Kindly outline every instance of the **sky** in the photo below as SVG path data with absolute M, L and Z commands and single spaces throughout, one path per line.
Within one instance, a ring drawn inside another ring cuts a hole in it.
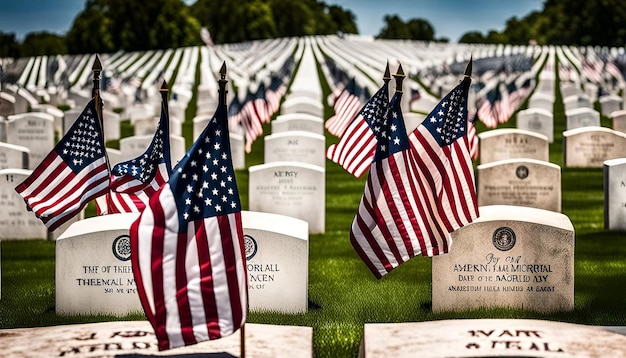
M 336 4 L 355 13 L 358 30 L 361 35 L 377 35 L 384 26 L 384 15 L 398 15 L 403 21 L 418 18 L 427 20 L 435 28 L 435 38 L 446 38 L 455 43 L 465 32 L 478 31 L 485 34 L 490 30 L 503 31 L 507 20 L 512 17 L 522 18 L 534 10 L 543 10 L 543 0 L 321 0 L 328 4 Z M 45 31 L 63 35 L 71 28 L 74 19 L 79 12 L 83 10 L 86 0 L 0 0 L 0 33 L 14 33 L 20 42 L 27 33 Z M 195 0 L 184 0 L 189 4 Z

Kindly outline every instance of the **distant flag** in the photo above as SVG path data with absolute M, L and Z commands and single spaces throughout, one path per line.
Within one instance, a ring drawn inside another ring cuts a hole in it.
M 206 27 L 202 27 L 200 31 L 200 35 L 202 40 L 207 46 L 212 47 L 214 46 L 214 41 L 213 43 L 212 37 L 209 31 Z
M 140 212 L 145 208 L 149 199 L 169 178 L 171 171 L 171 161 L 169 137 L 169 117 L 167 101 L 167 85 L 164 81 L 161 90 L 162 95 L 161 114 L 159 123 L 153 138 L 145 153 L 138 157 L 131 160 L 119 163 L 112 168 L 110 190 L 106 197 L 106 208 L 97 206 L 98 211 L 101 215 L 105 210 L 107 214 L 117 213 Z
M 27 205 L 46 226 L 49 231 L 53 231 L 79 213 L 89 201 L 107 193 L 109 185 L 109 173 L 105 148 L 104 138 L 95 105 L 95 99 L 92 99 L 66 134 L 38 166 L 33 170 L 32 174 L 16 187 L 16 191 L 23 197 Z
M 359 96 L 356 93 L 356 84 L 353 78 L 343 89 L 335 99 L 333 103 L 334 115 L 325 122 L 326 129 L 333 135 L 341 138 L 352 121 L 357 117 L 362 106 Z
M 203 132 L 175 168 L 168 182 L 155 193 L 144 210 L 130 228 L 131 244 L 131 262 L 140 300 L 146 315 L 155 330 L 159 350 L 163 350 L 221 338 L 233 333 L 244 324 L 247 312 L 247 276 L 244 250 L 240 200 L 231 159 L 224 88 L 225 64 L 221 69 L 220 92 L 220 102 L 214 115 Z
M 467 97 L 470 80 L 468 76 L 440 102 L 424 121 L 407 137 L 401 109 L 401 91 L 393 96 L 386 117 L 376 125 L 381 130 L 376 132 L 378 143 L 359 208 L 351 227 L 351 242 L 358 254 L 376 277 L 380 278 L 414 256 L 433 256 L 449 252 L 451 243 L 449 233 L 478 217 L 472 167 L 465 135 L 465 128 L 467 117 Z M 401 81 L 404 75 L 400 66 L 396 80 L 400 77 L 398 88 L 402 88 Z
M 467 127 L 467 137 L 469 153 L 472 160 L 477 160 L 479 152 L 479 141 L 476 130 L 474 122 L 477 118 L 476 116 L 477 110 L 475 110 L 468 114 Z
M 369 126 L 373 123 L 377 123 L 385 114 L 388 107 L 388 81 L 390 80 L 388 66 L 384 78 L 385 82 L 381 88 L 377 91 L 363 107 L 357 116 L 348 127 L 338 143 L 329 146 L 326 153 L 327 158 L 340 165 L 349 173 L 357 177 L 361 177 L 369 168 L 375 152 L 376 142 L 376 138 Z

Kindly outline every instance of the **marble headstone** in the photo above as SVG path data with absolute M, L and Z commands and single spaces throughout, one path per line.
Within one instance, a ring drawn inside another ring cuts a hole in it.
M 549 160 L 549 147 L 548 138 L 541 134 L 520 129 L 505 128 L 503 129 L 495 129 L 483 132 L 478 134 L 479 140 L 479 147 L 480 163 L 484 164 L 487 163 L 506 159 L 525 158 L 547 161 Z
M 267 163 L 285 161 L 293 161 L 311 164 L 321 167 L 325 167 L 326 157 L 325 138 L 323 135 L 302 131 L 291 131 L 268 135 L 264 136 L 264 162 Z
M 479 206 L 494 205 L 516 205 L 561 212 L 561 169 L 557 164 L 531 159 L 510 159 L 478 165 L 477 170 L 477 193 Z
M 54 147 L 55 142 L 54 127 L 54 118 L 51 114 L 43 113 L 30 112 L 13 115 L 8 117 L 7 130 L 7 143 L 23 146 L 29 148 L 30 152 L 29 169 L 34 169 L 51 152 Z
M 604 226 L 606 230 L 621 230 L 626 231 L 626 158 L 620 158 L 605 161 L 603 169 L 604 183 Z
M 303 113 L 312 115 L 317 117 L 322 118 L 324 113 L 324 110 L 322 102 L 314 99 L 307 96 L 297 96 L 295 97 L 289 97 L 282 103 L 281 108 L 281 114 L 299 113 Z
M 617 131 L 603 127 L 584 127 L 563 132 L 563 142 L 564 166 L 569 167 L 590 167 L 601 168 L 605 160 L 615 159 L 623 157 L 626 152 L 626 133 Z
M 273 162 L 249 167 L 249 210 L 255 211 L 279 214 L 293 217 L 309 222 L 309 233 L 323 233 L 325 229 L 325 168 L 309 164 L 296 162 Z
M 453 243 L 449 254 L 432 257 L 432 312 L 467 310 L 498 307 L 517 308 L 540 312 L 570 311 L 574 309 L 574 226 L 566 215 L 551 211 L 520 206 L 493 205 L 479 207 L 479 219 L 451 233 Z
M 23 146 L 16 145 L 0 142 L 0 169 L 28 169 L 28 165 L 30 154 L 30 150 Z
M 520 110 L 517 114 L 517 128 L 523 130 L 530 131 L 541 134 L 547 137 L 549 143 L 552 143 L 554 139 L 554 122 L 552 113 L 542 108 L 529 108 L 524 110 Z
M 242 211 L 242 221 L 248 277 L 249 309 L 255 311 L 272 311 L 290 314 L 297 313 L 306 313 L 308 306 L 308 268 L 309 244 L 308 223 L 302 220 L 287 216 L 267 213 L 248 211 Z
M 289 114 L 279 115 L 275 120 L 271 121 L 271 133 L 274 134 L 292 131 L 304 131 L 320 135 L 324 135 L 324 122 L 322 118 L 304 113 L 291 113 Z
M 566 111 L 566 128 L 567 130 L 590 126 L 600 126 L 600 114 L 595 110 L 591 108 L 584 107 L 582 108 L 577 108 L 571 109 Z
M 123 315 L 135 312 L 143 312 L 139 299 L 132 271 L 129 230 L 130 226 L 138 217 L 138 213 L 125 213 L 100 216 L 85 219 L 72 224 L 56 241 L 55 289 L 56 293 L 56 314 L 77 315 L 102 314 Z
M 554 321 L 521 319 L 456 319 L 424 322 L 390 323 L 365 323 L 360 358 L 391 357 L 397 358 L 422 357 L 515 357 L 538 358 L 578 357 L 626 357 L 626 336 L 600 327 Z

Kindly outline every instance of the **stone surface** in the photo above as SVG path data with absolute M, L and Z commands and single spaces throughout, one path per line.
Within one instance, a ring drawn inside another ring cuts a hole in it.
M 568 311 L 574 309 L 574 228 L 568 217 L 562 214 L 546 210 L 518 206 L 494 205 L 479 207 L 479 219 L 451 233 L 453 243 L 449 253 L 432 258 L 432 312 L 452 311 L 497 307 L 520 308 L 540 312 Z
M 607 230 L 626 230 L 626 158 L 619 158 L 605 161 L 603 173 L 604 181 L 604 228 Z
M 264 163 L 291 161 L 309 164 L 325 168 L 326 159 L 325 136 L 303 131 L 291 131 L 268 135 L 264 137 Z
M 626 133 L 626 110 L 618 110 L 620 111 L 615 111 L 610 114 L 610 116 L 612 123 L 612 129 L 622 132 Z
M 480 163 L 483 164 L 506 159 L 524 158 L 549 161 L 549 145 L 547 137 L 538 133 L 517 129 L 507 128 L 505 129 L 495 129 L 483 132 L 478 134 Z
M 291 113 L 289 114 L 279 115 L 275 120 L 271 121 L 271 133 L 274 134 L 293 131 L 301 131 L 308 132 L 320 135 L 324 135 L 324 122 L 322 118 L 304 113 Z
M 30 150 L 23 146 L 16 145 L 0 142 L 0 169 L 28 169 L 28 165 L 30 154 Z
M 232 358 L 241 356 L 241 332 L 237 331 L 231 335 L 218 340 L 201 342 L 197 344 L 158 352 L 156 336 L 152 327 L 148 321 L 120 321 L 98 323 L 65 325 L 30 328 L 4 329 L 0 330 L 0 349 L 6 357 L 19 358 L 42 357 L 72 357 L 95 358 L 168 356 L 173 357 L 199 357 Z M 312 336 L 312 328 L 308 327 L 284 326 L 247 323 L 245 327 L 245 353 L 247 358 L 270 358 L 279 357 L 308 358 L 313 357 Z
M 459 320 L 445 320 L 426 322 L 365 324 L 360 358 L 389 357 L 399 358 L 418 357 L 541 357 L 547 358 L 560 357 L 626 357 L 626 337 L 599 327 L 551 321 L 520 319 L 463 319 Z
M 559 212 L 561 211 L 561 168 L 557 165 L 552 163 L 530 159 L 511 159 L 477 165 L 477 193 L 479 206 L 492 205 L 511 205 L 531 207 Z
M 23 146 L 30 149 L 29 169 L 33 169 L 37 167 L 46 156 L 51 152 L 54 147 L 55 142 L 54 127 L 54 117 L 46 113 L 30 112 L 13 115 L 8 117 L 7 128 L 7 143 Z
M 243 225 L 249 289 L 249 309 L 253 311 L 273 311 L 291 314 L 296 313 L 306 313 L 308 306 L 308 268 L 309 244 L 308 223 L 302 220 L 282 215 L 248 211 L 242 211 L 242 225 Z
M 566 129 L 568 130 L 585 127 L 594 126 L 600 126 L 600 113 L 594 109 L 586 107 L 577 108 L 566 110 Z
M 324 168 L 304 163 L 292 162 L 273 162 L 249 167 L 249 210 L 279 214 L 301 219 L 309 223 L 309 233 L 323 233 L 325 229 L 325 172 Z
M 130 258 L 130 241 L 129 230 L 131 223 L 137 219 L 138 213 L 126 213 L 94 217 L 79 221 L 69 227 L 56 241 L 56 262 L 55 269 L 56 313 L 63 315 L 105 314 L 120 315 L 136 312 L 143 312 L 137 293 Z
M 623 157 L 626 152 L 626 133 L 617 131 L 603 127 L 584 127 L 563 132 L 563 140 L 564 166 L 569 167 L 589 167 L 602 168 L 604 161 Z
M 530 131 L 541 134 L 547 137 L 549 143 L 552 143 L 554 139 L 554 122 L 552 113 L 542 108 L 529 108 L 524 110 L 520 110 L 517 114 L 517 128 L 523 130 Z

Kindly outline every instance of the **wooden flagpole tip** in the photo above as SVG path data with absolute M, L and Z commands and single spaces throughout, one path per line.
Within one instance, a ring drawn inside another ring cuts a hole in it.
M 224 61 L 221 67 L 219 72 L 222 80 L 225 80 L 227 70 L 226 69 L 226 65 L 225 61 Z

